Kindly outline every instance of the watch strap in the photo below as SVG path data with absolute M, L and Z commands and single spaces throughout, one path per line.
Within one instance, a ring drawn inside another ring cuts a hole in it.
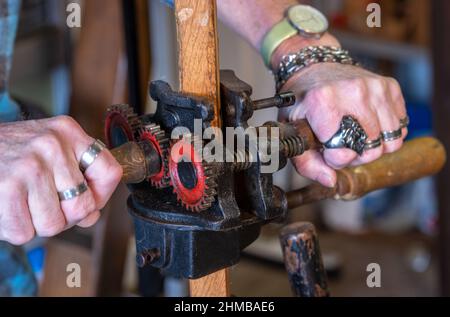
M 265 36 L 260 50 L 261 55 L 267 67 L 271 69 L 271 58 L 274 52 L 279 45 L 285 40 L 289 38 L 298 34 L 298 30 L 292 26 L 288 19 L 284 18 L 281 22 L 277 23 Z

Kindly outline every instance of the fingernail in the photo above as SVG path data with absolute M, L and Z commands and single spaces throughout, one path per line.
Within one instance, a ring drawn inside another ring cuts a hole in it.
M 321 173 L 318 178 L 318 181 L 323 185 L 327 187 L 332 188 L 335 186 L 335 183 L 333 179 L 330 175 L 325 173 Z

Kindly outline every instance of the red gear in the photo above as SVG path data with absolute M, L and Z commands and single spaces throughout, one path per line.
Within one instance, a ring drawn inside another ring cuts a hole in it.
M 105 137 L 108 147 L 111 148 L 117 147 L 124 143 L 135 140 L 135 132 L 139 129 L 140 123 L 139 119 L 137 115 L 130 106 L 123 104 L 115 105 L 108 108 L 108 110 L 105 125 Z M 121 135 L 117 135 L 117 129 L 121 130 Z M 121 137 L 126 137 L 122 140 Z
M 169 172 L 172 185 L 179 201 L 188 210 L 196 212 L 200 212 L 210 208 L 215 199 L 217 182 L 216 184 L 214 177 L 214 172 L 211 165 L 203 161 L 200 154 L 195 150 L 195 141 L 186 141 L 183 137 L 183 139 L 173 144 L 171 148 L 169 163 Z M 179 163 L 183 160 L 192 166 L 192 177 L 195 178 L 195 183 L 192 188 L 188 188 L 183 182 L 180 176 L 179 167 Z
M 146 140 L 152 143 L 152 144 L 159 154 L 161 159 L 161 170 L 157 174 L 150 177 L 149 180 L 154 187 L 161 188 L 165 188 L 170 186 L 170 179 L 168 171 L 168 164 L 167 160 L 169 148 L 169 140 L 166 136 L 164 131 L 162 131 L 159 125 L 153 124 L 147 124 L 140 130 L 139 135 L 140 140 Z

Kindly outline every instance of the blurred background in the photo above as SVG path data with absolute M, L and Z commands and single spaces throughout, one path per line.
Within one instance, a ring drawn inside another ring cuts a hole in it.
M 139 72 L 140 77 L 167 81 L 175 88 L 178 84 L 176 33 L 173 11 L 159 0 L 101 0 L 91 1 L 23 0 L 10 83 L 11 94 L 18 99 L 37 106 L 48 115 L 70 114 L 76 118 L 90 134 L 101 138 L 105 111 L 110 104 L 130 103 L 140 112 L 154 112 L 155 104 L 147 98 L 146 87 L 128 79 L 128 70 Z M 435 179 L 429 178 L 404 186 L 374 193 L 364 199 L 350 203 L 330 202 L 300 208 L 291 212 L 289 221 L 312 221 L 317 227 L 332 296 L 427 296 L 450 295 L 449 261 L 450 241 L 445 224 L 450 207 L 440 204 Z M 433 78 L 444 78 L 433 71 L 433 56 L 444 56 L 442 45 L 432 45 L 433 21 L 445 34 L 445 15 L 432 0 L 382 0 L 378 1 L 344 0 L 315 0 L 311 4 L 328 15 L 332 32 L 346 49 L 367 68 L 382 74 L 394 77 L 401 83 L 411 120 L 410 138 L 433 134 L 433 114 L 438 117 L 446 111 L 431 110 L 433 101 L 443 97 L 435 92 Z M 41 283 L 40 296 L 148 295 L 187 295 L 186 282 L 162 277 L 150 270 L 138 272 L 134 263 L 134 240 L 125 205 L 127 190 L 121 187 L 106 210 L 100 224 L 89 230 L 76 229 L 50 240 L 38 239 L 26 246 L 28 256 Z M 232 293 L 241 296 L 291 296 L 278 239 L 279 226 L 269 225 L 255 244 L 244 251 L 241 263 L 232 269 Z M 253 86 L 255 99 L 272 96 L 274 92 L 273 76 L 265 68 L 257 52 L 223 25 L 219 24 L 221 69 L 233 69 L 239 77 Z M 276 176 L 276 183 L 286 191 L 307 185 L 307 181 L 296 174 L 290 165 Z M 83 269 L 83 288 L 69 290 L 65 285 L 66 263 L 79 262 Z M 72 2 L 78 2 L 82 9 L 82 28 L 69 28 L 66 24 L 66 5 Z M 366 286 L 366 268 L 371 262 L 380 264 L 382 271 L 382 288 L 371 289 Z M 382 10 L 382 28 L 367 28 L 367 5 L 372 2 L 380 3 Z M 277 118 L 276 110 L 263 110 L 253 120 L 254 125 Z M 127 32 L 137 34 L 133 39 L 137 51 L 124 39 Z M 450 72 L 448 63 L 440 60 L 441 68 Z

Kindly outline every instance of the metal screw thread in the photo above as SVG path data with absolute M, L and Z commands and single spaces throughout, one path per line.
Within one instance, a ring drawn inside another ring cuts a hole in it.
M 304 144 L 302 138 L 301 138 L 297 136 L 294 136 L 281 140 L 281 148 L 283 153 L 286 157 L 291 158 L 298 156 L 304 153 Z
M 247 170 L 251 167 L 252 163 L 251 157 L 249 151 L 245 151 L 239 150 L 234 153 L 234 159 L 233 168 L 235 172 Z

